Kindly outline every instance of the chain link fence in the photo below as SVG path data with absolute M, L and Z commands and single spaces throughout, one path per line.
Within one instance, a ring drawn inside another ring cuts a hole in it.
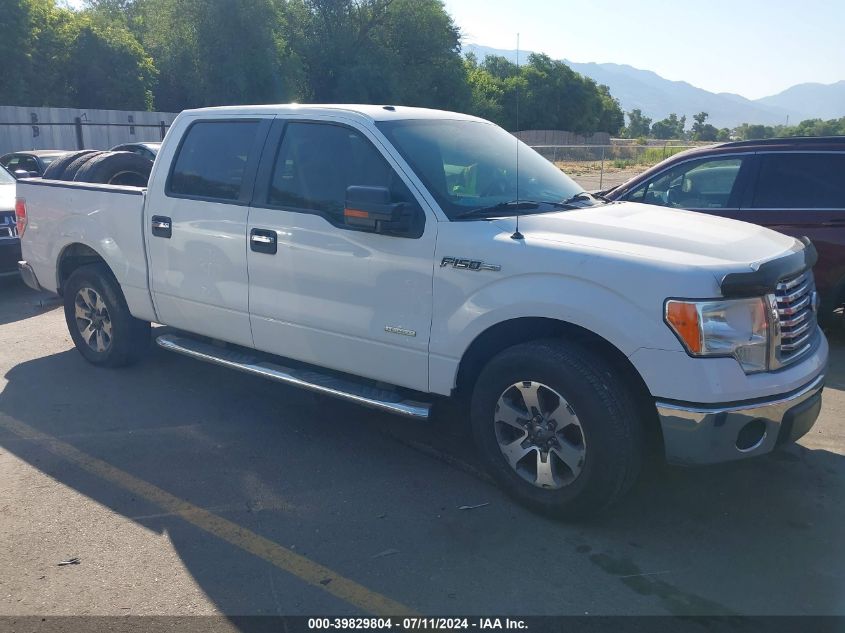
M 607 189 L 619 185 L 650 167 L 675 154 L 696 146 L 670 143 L 642 145 L 630 143 L 615 143 L 608 145 L 532 145 L 533 149 L 552 162 L 581 185 L 586 190 L 591 191 Z

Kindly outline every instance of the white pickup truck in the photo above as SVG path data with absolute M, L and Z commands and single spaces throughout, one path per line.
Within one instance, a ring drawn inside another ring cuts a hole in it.
M 480 455 L 500 485 L 527 505 L 556 515 L 579 516 L 607 507 L 632 485 L 651 444 L 673 463 L 704 464 L 764 454 L 807 433 L 819 414 L 829 346 L 816 322 L 813 245 L 756 226 L 700 214 L 630 203 L 606 203 L 589 195 L 552 164 L 490 122 L 461 114 L 395 106 L 291 105 L 194 109 L 178 116 L 159 151 L 147 188 L 42 180 L 19 181 L 16 210 L 24 258 L 19 267 L 28 285 L 63 295 L 68 328 L 80 353 L 93 364 L 115 367 L 135 361 L 152 340 L 150 322 L 171 326 L 155 338 L 161 348 L 404 416 L 425 419 L 437 398 L 464 398 Z

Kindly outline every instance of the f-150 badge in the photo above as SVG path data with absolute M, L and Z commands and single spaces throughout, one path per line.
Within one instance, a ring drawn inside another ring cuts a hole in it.
M 456 269 L 462 269 L 476 271 L 501 271 L 501 265 L 490 264 L 479 260 L 473 260 L 465 258 L 445 257 L 441 261 L 440 268 L 450 266 Z

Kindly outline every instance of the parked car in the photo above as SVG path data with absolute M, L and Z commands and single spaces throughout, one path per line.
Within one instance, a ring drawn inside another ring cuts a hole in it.
M 64 150 L 33 150 L 9 153 L 0 157 L 0 164 L 16 177 L 38 177 L 42 176 L 47 166 L 68 152 Z
M 603 193 L 608 199 L 639 202 L 671 208 L 687 209 L 758 224 L 795 237 L 809 236 L 818 252 L 819 262 L 814 271 L 822 305 L 822 316 L 828 317 L 845 303 L 845 137 L 822 138 L 786 138 L 726 143 L 690 150 L 673 156 L 625 183 Z
M 606 204 L 591 196 L 547 160 L 490 122 L 460 114 L 402 106 L 232 106 L 182 112 L 158 153 L 147 188 L 33 179 L 17 184 L 26 284 L 63 295 L 69 333 L 82 356 L 95 365 L 117 367 L 137 360 L 151 340 L 151 321 L 175 327 L 155 340 L 166 350 L 411 418 L 428 419 L 432 403 L 447 397 L 466 399 L 476 444 L 489 470 L 504 489 L 531 507 L 559 515 L 583 515 L 605 508 L 632 486 L 652 441 L 668 460 L 687 464 L 711 463 L 764 454 L 807 433 L 819 414 L 829 345 L 816 324 L 812 244 L 746 223 L 641 204 Z
M 21 258 L 21 250 L 16 228 L 15 203 L 16 181 L 4 167 L 0 166 L 0 274 L 16 273 L 18 269 L 18 262 Z
M 154 160 L 160 148 L 161 144 L 160 142 L 140 142 L 136 143 L 128 143 L 115 146 L 109 151 L 126 151 L 134 153 L 149 159 L 150 161 Z

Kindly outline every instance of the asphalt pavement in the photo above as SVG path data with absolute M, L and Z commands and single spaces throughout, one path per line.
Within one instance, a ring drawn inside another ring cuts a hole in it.
M 845 335 L 831 335 L 833 356 L 820 421 L 798 444 L 764 458 L 707 468 L 651 468 L 629 497 L 611 513 L 586 523 L 565 523 L 538 516 L 515 504 L 480 473 L 466 427 L 455 416 L 441 415 L 428 423 L 410 422 L 154 349 L 139 365 L 117 371 L 87 365 L 72 346 L 59 302 L 8 277 L 0 285 L 0 615 L 368 614 L 373 613 L 474 614 L 677 614 L 704 615 L 845 614 L 845 429 Z

